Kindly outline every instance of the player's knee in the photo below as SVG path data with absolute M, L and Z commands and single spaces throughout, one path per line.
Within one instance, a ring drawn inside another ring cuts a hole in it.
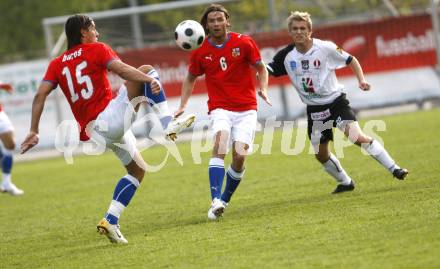
M 358 146 L 361 146 L 363 144 L 370 143 L 372 140 L 372 138 L 361 132 L 357 136 L 353 137 L 350 137 L 349 135 L 348 139 L 354 144 Z
M 249 146 L 247 144 L 239 143 L 234 143 L 233 153 L 233 157 L 238 158 L 246 158 L 244 157 L 248 154 Z
M 4 148 L 9 151 L 13 151 L 15 149 L 16 145 L 15 141 L 9 141 L 6 143 L 2 143 L 4 144 Z
M 362 135 L 359 135 L 354 143 L 359 146 L 363 145 L 361 144 L 366 144 L 371 143 L 372 139 L 372 138 L 364 134 L 360 134 Z
M 244 149 L 242 150 L 244 151 L 233 151 L 232 156 L 233 160 L 237 161 L 238 162 L 243 162 L 246 156 L 246 153 Z
M 9 150 L 11 150 L 11 151 L 15 149 L 16 148 L 16 144 L 15 141 L 11 143 L 10 146 Z
M 215 143 L 215 144 L 213 148 L 213 156 L 215 157 L 224 159 L 225 155 L 227 154 L 228 148 L 227 143 Z
M 143 65 L 139 67 L 138 70 L 144 73 L 147 73 L 154 69 L 153 66 L 149 65 Z

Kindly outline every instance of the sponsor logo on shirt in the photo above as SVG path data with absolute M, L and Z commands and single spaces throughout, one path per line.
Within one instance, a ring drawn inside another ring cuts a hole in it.
M 309 60 L 303 60 L 301 61 L 302 67 L 303 70 L 308 70 L 309 68 Z
M 204 57 L 206 58 L 204 59 L 212 61 L 212 55 L 208 55 Z
M 288 62 L 290 63 L 290 67 L 293 72 L 296 68 L 296 63 L 297 62 L 293 61 Z
M 318 69 L 319 67 L 320 69 L 321 63 L 319 59 L 315 59 L 313 62 L 313 64 L 314 68 Z
M 233 57 L 237 57 L 240 56 L 240 48 L 238 47 L 234 48 L 232 48 L 232 55 Z
M 312 78 L 307 77 L 303 77 L 301 81 L 302 85 L 304 91 L 309 93 L 313 93 L 315 92 L 313 84 L 313 82 Z
M 328 108 L 327 110 L 319 112 L 315 112 L 310 114 L 311 115 L 311 119 L 315 121 L 320 120 L 324 120 L 331 116 L 330 110 Z
M 317 99 L 322 98 L 323 98 L 323 95 L 316 93 L 307 93 L 307 95 L 303 95 L 303 97 L 309 100 Z

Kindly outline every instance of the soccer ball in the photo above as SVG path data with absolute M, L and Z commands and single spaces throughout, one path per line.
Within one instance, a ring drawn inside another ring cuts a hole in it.
M 182 49 L 187 51 L 191 51 L 197 49 L 203 43 L 205 36 L 205 32 L 203 27 L 197 22 L 193 20 L 185 20 L 178 24 L 175 30 L 175 40 L 178 46 Z

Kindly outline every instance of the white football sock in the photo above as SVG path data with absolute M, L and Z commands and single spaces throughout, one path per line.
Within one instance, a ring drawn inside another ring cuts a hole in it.
M 163 129 L 165 129 L 167 128 L 169 123 L 172 121 L 173 117 L 168 106 L 168 105 L 167 101 L 163 101 L 163 102 L 155 104 L 151 106 L 152 109 L 159 119 L 161 123 Z
M 374 140 L 373 141 L 365 146 L 361 146 L 375 159 L 384 167 L 392 173 L 394 170 L 400 168 L 390 156 L 383 146 L 382 146 L 378 141 Z
M 2 176 L 2 184 L 0 184 L 4 187 L 9 187 L 11 183 L 11 174 L 9 174 L 3 173 Z
M 108 210 L 107 213 L 108 213 L 114 216 L 119 219 L 121 214 L 124 210 L 126 207 L 121 203 L 115 200 L 112 200 Z
M 324 163 L 323 162 L 324 170 L 332 176 L 339 184 L 348 185 L 350 184 L 352 180 L 351 179 L 342 167 L 338 159 L 331 153 L 330 152 L 330 157 L 328 161 Z

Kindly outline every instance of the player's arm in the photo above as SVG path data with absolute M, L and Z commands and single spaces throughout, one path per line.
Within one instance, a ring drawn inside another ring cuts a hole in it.
M 137 82 L 150 83 L 151 85 L 152 93 L 155 94 L 159 94 L 159 93 L 161 89 L 159 84 L 156 79 L 147 75 L 135 68 L 127 64 L 126 64 L 119 60 L 114 60 L 108 65 L 108 69 L 113 72 L 117 74 L 122 78 L 128 81 L 133 81 Z
M 352 58 L 349 64 L 348 65 L 356 76 L 358 80 L 360 89 L 366 91 L 370 90 L 370 84 L 369 84 L 366 82 L 362 68 L 358 60 L 353 56 L 351 56 Z
M 47 97 L 53 89 L 54 85 L 50 82 L 44 80 L 40 85 L 36 94 L 34 97 L 32 107 L 31 125 L 30 130 L 28 134 L 25 139 L 21 145 L 21 153 L 24 153 L 33 147 L 38 144 L 39 140 L 38 133 L 39 135 L 39 124 L 40 120 L 44 107 Z
M 186 77 L 182 85 L 181 100 L 179 107 L 174 114 L 175 118 L 183 114 L 189 99 L 192 93 L 197 77 L 188 72 Z
M 280 76 L 287 75 L 287 72 L 284 65 L 284 61 L 288 53 L 294 49 L 294 44 L 289 44 L 289 45 L 277 52 L 273 58 L 272 61 L 267 64 L 266 67 L 268 71 L 271 76 L 279 77 Z
M 255 67 L 257 70 L 257 79 L 259 82 L 259 88 L 258 93 L 261 98 L 269 105 L 272 106 L 272 105 L 267 94 L 268 84 L 268 71 L 266 68 L 266 66 L 262 60 L 255 65 Z

